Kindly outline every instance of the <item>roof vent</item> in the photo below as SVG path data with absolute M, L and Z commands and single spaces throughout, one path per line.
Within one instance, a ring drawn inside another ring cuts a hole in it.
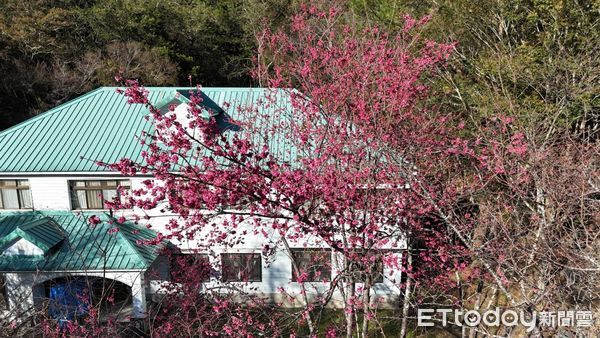
M 46 255 L 52 252 L 62 243 L 65 238 L 64 233 L 58 224 L 50 217 L 46 217 L 20 225 L 2 239 L 0 239 L 0 245 L 4 254 L 13 255 Z

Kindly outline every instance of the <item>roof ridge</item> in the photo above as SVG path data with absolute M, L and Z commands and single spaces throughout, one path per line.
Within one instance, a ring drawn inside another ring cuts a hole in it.
M 259 91 L 270 90 L 287 89 L 285 88 L 259 87 L 237 87 L 217 86 L 213 87 L 209 86 L 203 86 L 199 88 L 202 92 L 204 89 L 209 90 L 216 90 L 239 91 Z M 197 87 L 179 86 L 141 86 L 142 88 L 150 90 L 150 91 L 155 90 L 194 90 L 198 89 Z M 128 88 L 124 86 L 105 86 L 95 89 L 108 90 L 124 90 Z
M 139 251 L 137 247 L 127 238 L 122 233 L 121 229 L 118 229 L 120 230 L 116 232 L 117 237 L 122 241 L 124 241 L 129 248 L 134 251 L 135 254 L 140 260 L 143 264 L 145 268 L 148 268 L 150 265 L 145 258 Z M 122 225 L 122 223 L 119 223 L 116 218 L 110 215 L 105 213 L 109 220 L 111 220 L 115 223 L 113 224 Z
M 44 216 L 40 218 L 26 223 L 18 226 L 21 230 L 27 230 L 32 228 L 38 225 L 45 223 L 49 221 L 56 223 L 52 217 L 48 216 Z
M 42 249 L 46 252 L 51 249 L 55 245 L 63 241 L 67 236 L 65 235 L 64 230 L 52 217 L 47 216 L 16 226 L 15 229 L 10 233 L 17 235 L 22 238 L 32 243 Z M 49 238 L 42 238 L 40 239 L 39 235 L 36 235 L 33 229 L 44 224 L 51 226 L 53 231 L 56 231 L 58 236 L 61 238 L 59 241 L 49 244 L 46 242 Z
M 4 130 L 0 131 L 0 138 L 17 130 L 22 127 L 30 124 L 40 119 L 53 115 L 53 114 L 82 100 L 103 91 L 110 87 L 98 87 L 73 99 L 66 101 L 61 104 L 30 118 L 27 119 L 19 123 Z

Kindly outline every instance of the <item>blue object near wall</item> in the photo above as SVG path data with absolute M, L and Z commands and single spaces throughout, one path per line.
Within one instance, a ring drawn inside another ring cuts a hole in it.
M 49 315 L 58 322 L 61 327 L 67 324 L 66 323 L 84 315 L 88 313 L 89 296 L 88 287 L 86 281 L 82 279 L 77 279 L 50 285 L 49 295 L 50 300 L 49 307 Z

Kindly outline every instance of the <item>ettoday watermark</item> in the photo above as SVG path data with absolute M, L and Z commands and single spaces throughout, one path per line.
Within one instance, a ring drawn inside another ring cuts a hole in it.
M 420 308 L 418 311 L 418 326 L 434 326 L 436 321 L 441 323 L 442 326 L 447 326 L 452 320 L 452 324 L 459 326 L 475 327 L 482 324 L 489 327 L 497 327 L 501 325 L 509 327 L 520 325 L 526 327 L 529 333 L 537 326 L 555 327 L 559 326 L 564 327 L 592 327 L 594 320 L 593 315 L 591 311 L 551 311 L 535 312 L 528 314 L 523 311 L 507 310 L 502 310 L 499 308 L 491 309 L 484 312 L 480 312 L 476 310 L 470 310 L 466 311 L 455 309 L 441 308 L 443 309 L 424 309 Z

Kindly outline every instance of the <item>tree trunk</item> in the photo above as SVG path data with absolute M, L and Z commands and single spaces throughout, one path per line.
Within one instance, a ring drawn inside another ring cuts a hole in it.
M 363 310 L 362 333 L 362 337 L 367 337 L 368 335 L 369 321 L 368 315 L 370 308 L 370 296 L 371 280 L 371 276 L 367 275 L 364 286 L 363 295 Z
M 403 338 L 406 337 L 407 333 L 408 314 L 410 307 L 410 298 L 412 295 L 412 280 L 408 274 L 408 273 L 412 268 L 412 256 L 410 250 L 410 244 L 407 247 L 407 270 L 406 268 L 407 273 L 405 289 L 404 294 L 403 304 L 402 315 L 401 327 L 399 336 Z
M 315 336 L 315 328 L 313 323 L 312 316 L 309 310 L 310 309 L 310 305 L 306 290 L 304 283 L 300 283 L 302 296 L 305 303 L 306 315 L 306 319 L 309 330 L 310 336 Z M 290 257 L 292 264 L 293 272 L 299 274 L 300 272 L 297 262 L 293 254 L 288 242 L 286 238 L 283 238 L 282 241 L 287 252 Z
M 346 326 L 346 338 L 352 338 L 353 334 L 354 327 L 355 321 L 355 311 L 356 311 L 354 303 L 355 291 L 355 284 L 353 280 L 348 280 L 346 288 L 347 291 L 346 294 L 347 299 L 345 308 Z

